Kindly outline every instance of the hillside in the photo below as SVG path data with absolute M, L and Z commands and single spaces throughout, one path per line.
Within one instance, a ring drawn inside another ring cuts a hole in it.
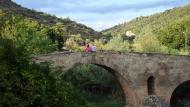
M 42 12 L 37 12 L 37 11 L 25 8 L 20 5 L 17 4 L 10 0 L 0 0 L 0 9 L 1 9 L 7 13 L 13 14 L 12 13 L 24 16 L 24 17 L 31 18 L 39 22 L 49 26 L 53 25 L 59 22 L 61 22 L 66 28 L 68 34 L 80 34 L 84 37 L 88 38 L 93 37 L 97 38 L 100 34 L 92 29 L 82 24 L 80 24 L 76 22 L 69 19 L 64 19 L 58 18 Z
M 185 18 L 190 19 L 190 4 L 183 7 L 174 8 L 169 10 L 164 11 L 166 12 L 159 13 L 149 16 L 142 16 L 132 20 L 129 22 L 124 23 L 119 25 L 117 25 L 112 28 L 105 30 L 101 32 L 106 35 L 108 34 L 113 36 L 123 34 L 127 33 L 125 32 L 127 31 L 131 31 L 137 35 L 139 35 L 144 31 L 142 30 L 148 27 L 154 33 L 155 33 L 163 27 L 173 23 L 174 22 L 180 19 L 181 19 Z

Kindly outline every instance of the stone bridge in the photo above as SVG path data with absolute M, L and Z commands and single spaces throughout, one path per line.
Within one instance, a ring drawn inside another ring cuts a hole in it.
M 160 54 L 144 53 L 133 53 L 111 52 L 101 52 L 91 53 L 71 52 L 62 52 L 58 53 L 53 53 L 45 55 L 39 55 L 32 58 L 36 63 L 47 61 L 52 63 L 54 67 L 60 68 L 64 70 L 70 69 L 74 67 L 78 64 L 94 64 L 102 67 L 106 69 L 114 75 L 120 84 L 122 88 L 125 95 L 126 103 L 126 107 L 139 107 L 144 97 L 150 95 L 156 95 L 162 98 L 165 102 L 169 104 L 172 97 L 172 94 L 177 87 L 190 79 L 190 57 L 186 56 L 164 55 Z

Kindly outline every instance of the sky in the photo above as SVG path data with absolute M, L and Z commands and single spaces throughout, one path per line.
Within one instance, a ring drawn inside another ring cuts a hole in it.
M 64 18 L 68 18 L 68 17 L 72 20 L 76 21 L 76 22 L 84 24 L 96 30 L 96 31 L 100 31 L 114 26 L 122 23 L 127 22 L 137 17 L 142 16 L 146 16 L 165 11 L 165 10 L 170 9 L 176 7 L 183 6 L 190 3 L 190 0 L 12 0 L 15 2 L 22 5 L 23 6 L 28 8 L 33 9 L 54 15 L 58 17 Z

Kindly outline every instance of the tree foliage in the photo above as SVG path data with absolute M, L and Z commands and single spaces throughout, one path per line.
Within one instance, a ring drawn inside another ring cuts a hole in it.
M 164 45 L 174 49 L 178 49 L 179 50 L 185 48 L 189 48 L 190 44 L 190 23 L 189 19 L 182 19 L 176 22 L 171 24 L 172 25 L 167 26 L 160 30 L 158 38 L 160 42 Z
M 80 35 L 72 35 L 71 37 L 66 40 L 65 45 L 68 49 L 75 51 L 83 51 L 84 49 L 84 47 L 81 47 L 80 44 L 83 43 L 83 40 Z
M 79 90 L 72 86 L 72 85 L 62 81 L 57 76 L 52 73 L 50 67 L 48 63 L 35 64 L 35 63 L 29 61 L 29 59 L 28 55 L 24 49 L 15 47 L 14 42 L 11 41 L 13 40 L 4 39 L 0 38 L 0 96 L 1 94 L 0 101 L 0 106 L 17 107 L 33 107 L 40 106 L 51 107 L 55 106 L 60 107 L 79 107 L 86 104 L 85 98 L 81 97 Z
M 80 64 L 68 71 L 64 74 L 62 78 L 66 81 L 70 82 L 71 83 L 75 86 L 81 89 L 81 93 L 85 93 L 82 95 L 89 99 L 85 99 L 89 102 L 90 105 L 88 106 L 92 107 L 92 104 L 94 104 L 93 107 L 99 107 L 100 105 L 103 106 L 103 105 L 106 107 L 112 105 L 113 102 L 116 102 L 115 106 L 119 107 L 123 107 L 124 105 L 124 94 L 118 82 L 115 78 L 110 72 L 99 66 L 98 66 L 91 64 Z M 109 103 L 104 102 L 104 101 L 108 101 Z M 101 104 L 98 103 L 102 102 L 101 103 Z M 117 101 L 118 100 L 120 101 Z M 110 101 L 112 102 L 109 102 Z M 122 106 L 119 106 L 120 105 Z
M 165 53 L 163 49 L 165 48 L 162 46 L 161 45 L 157 38 L 156 37 L 152 32 L 149 27 L 147 27 L 136 40 L 134 44 L 135 49 L 133 50 L 140 52 L 156 52 Z
M 121 36 L 115 36 L 117 37 L 113 37 L 113 39 L 112 39 L 106 44 L 105 49 L 108 50 L 122 51 L 127 51 L 129 47 L 129 45 L 128 41 L 124 41 Z
M 24 47 L 30 54 L 34 54 L 45 53 L 51 52 L 56 50 L 56 44 L 53 44 L 51 40 L 48 38 L 47 34 L 48 29 L 44 25 L 37 23 L 37 22 L 30 19 L 15 15 L 8 15 L 2 18 L 3 22 L 1 27 L 0 25 L 0 33 L 2 38 L 10 39 L 14 42 L 16 46 Z
M 61 23 L 57 23 L 51 27 L 50 28 L 49 30 L 48 28 L 48 35 L 51 40 L 55 43 L 58 43 L 58 49 L 61 50 L 63 46 L 66 39 L 67 39 L 66 35 L 65 31 L 66 33 L 66 30 L 63 24 Z

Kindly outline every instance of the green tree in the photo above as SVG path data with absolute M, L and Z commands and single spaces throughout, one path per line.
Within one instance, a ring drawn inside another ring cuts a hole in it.
M 67 39 L 64 45 L 69 49 L 72 50 L 76 51 L 80 51 L 85 50 L 83 48 L 85 47 L 80 47 L 80 43 L 84 42 L 83 41 L 83 40 L 79 34 L 77 35 L 71 35 L 70 38 Z
M 105 45 L 105 49 L 108 50 L 121 51 L 127 51 L 129 49 L 129 45 L 128 41 L 123 41 L 122 37 L 120 36 L 115 36 L 117 37 L 113 37 L 113 39 L 112 39 Z
M 13 40 L 4 39 L 0 38 L 0 96 L 1 94 L 0 101 L 0 106 L 5 107 L 34 107 L 38 106 L 45 107 L 51 107 L 55 106 L 60 107 L 78 107 L 82 106 L 86 104 L 86 101 L 84 97 L 80 97 L 82 96 L 78 89 L 72 86 L 72 85 L 62 81 L 54 74 L 52 72 L 48 63 L 34 64 L 36 63 L 30 62 L 27 52 L 22 48 L 15 47 L 14 42 L 11 41 Z
M 177 49 L 179 50 L 184 48 L 188 49 L 190 45 L 190 23 L 189 19 L 182 19 L 178 21 L 171 24 L 172 25 L 167 26 L 161 30 L 160 30 L 158 38 L 160 42 L 164 45 L 169 47 L 170 48 Z
M 61 50 L 63 46 L 65 41 L 67 38 L 66 33 L 66 29 L 62 23 L 57 23 L 51 27 L 48 31 L 48 35 L 50 38 L 54 43 L 57 42 L 58 44 L 58 49 Z
M 75 38 L 70 38 L 66 40 L 65 45 L 68 49 L 73 50 L 80 50 L 79 46 L 75 40 L 73 39 Z
M 159 41 L 158 40 L 154 34 L 152 32 L 150 28 L 151 27 L 146 27 L 143 31 L 141 35 L 137 37 L 137 38 L 134 44 L 135 50 L 135 51 L 142 52 L 157 52 L 166 53 L 168 53 L 163 51 L 167 51 L 163 49 L 166 47 L 160 45 Z
M 56 44 L 52 43 L 52 41 L 48 38 L 47 34 L 48 30 L 48 28 L 41 24 L 40 24 L 33 20 L 19 16 L 15 15 L 9 15 L 11 16 L 6 16 L 3 18 L 3 22 L 1 27 L 0 25 L 1 32 L 0 33 L 2 36 L 4 38 L 13 40 L 16 46 L 25 47 L 23 48 L 27 49 L 30 54 L 34 54 L 45 53 L 51 52 L 56 50 Z
M 108 71 L 101 67 L 91 64 L 81 64 L 68 71 L 66 71 L 62 78 L 66 81 L 69 82 L 80 89 L 81 89 L 81 93 L 83 92 L 85 97 L 89 99 L 86 100 L 91 104 L 96 104 L 97 102 L 97 106 L 94 107 L 98 107 L 101 105 L 105 105 L 105 107 L 109 106 L 113 103 L 110 103 L 111 102 L 117 101 L 118 98 L 122 103 L 122 101 L 124 102 L 124 96 L 123 92 L 120 87 L 119 83 L 116 81 L 114 76 Z M 106 101 L 109 102 L 109 103 L 106 103 Z M 123 105 L 120 107 L 125 106 Z M 111 97 L 112 99 L 112 100 L 110 99 Z M 101 104 L 98 103 L 102 102 L 101 103 Z M 92 106 L 90 105 L 89 105 L 90 107 Z M 117 104 L 118 106 L 118 101 Z

